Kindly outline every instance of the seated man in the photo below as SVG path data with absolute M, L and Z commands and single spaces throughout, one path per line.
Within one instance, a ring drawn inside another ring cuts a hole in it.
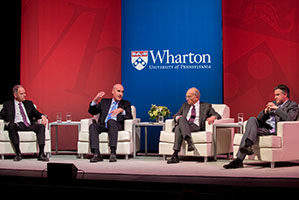
M 108 132 L 109 140 L 109 145 L 111 152 L 109 162 L 117 162 L 116 155 L 117 141 L 118 135 L 118 131 L 124 129 L 124 120 L 128 119 L 132 119 L 131 106 L 130 102 L 122 99 L 123 97 L 124 89 L 121 84 L 117 84 L 113 86 L 112 93 L 113 98 L 102 99 L 98 104 L 97 102 L 106 94 L 103 92 L 99 92 L 90 104 L 88 112 L 93 115 L 101 114 L 98 121 L 93 123 L 89 126 L 89 134 L 90 148 L 93 155 L 89 162 L 95 162 L 102 161 L 103 159 L 100 153 L 99 148 L 99 134 L 102 132 Z
M 3 108 L 0 113 L 0 118 L 6 122 L 5 128 L 9 133 L 9 137 L 14 147 L 16 155 L 13 161 L 18 161 L 22 160 L 21 152 L 19 144 L 19 136 L 18 131 L 33 131 L 36 133 L 39 146 L 39 154 L 37 160 L 42 161 L 49 161 L 49 159 L 45 156 L 44 152 L 45 140 L 45 126 L 47 122 L 47 118 L 46 115 L 42 114 L 35 108 L 34 104 L 30 101 L 25 99 L 26 95 L 26 92 L 23 86 L 19 85 L 14 85 L 13 90 L 14 100 L 8 101 L 3 103 Z M 33 124 L 38 119 L 42 119 L 42 124 Z
M 259 113 L 258 117 L 250 117 L 246 125 L 245 132 L 242 137 L 238 153 L 237 154 L 237 158 L 228 164 L 223 166 L 226 169 L 239 168 L 243 168 L 243 161 L 247 155 L 253 155 L 252 145 L 257 141 L 258 136 L 269 135 L 276 135 L 277 122 L 282 121 L 294 121 L 297 119 L 298 111 L 298 105 L 294 102 L 290 100 L 290 92 L 289 88 L 285 85 L 281 84 L 274 88 L 274 97 L 275 101 L 267 103 L 266 107 Z
M 191 132 L 201 131 L 205 131 L 205 121 L 208 121 L 209 125 L 213 123 L 215 119 L 221 119 L 221 117 L 212 107 L 209 103 L 200 102 L 200 93 L 198 89 L 194 88 L 190 88 L 186 94 L 186 100 L 188 101 L 183 104 L 178 112 L 174 115 L 175 125 L 174 131 L 175 135 L 174 147 L 173 148 L 174 152 L 171 158 L 167 162 L 168 164 L 175 163 L 179 162 L 178 156 L 181 146 L 183 139 L 187 141 L 188 145 L 188 151 L 193 151 L 195 147 L 194 147 L 191 136 Z

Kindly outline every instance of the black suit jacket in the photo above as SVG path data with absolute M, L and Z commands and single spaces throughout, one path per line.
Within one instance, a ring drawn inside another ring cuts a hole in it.
M 207 119 L 208 118 L 212 116 L 216 116 L 217 119 L 221 119 L 221 116 L 213 109 L 211 104 L 202 102 L 200 102 L 200 108 L 199 119 L 199 123 L 200 131 L 205 131 L 205 122 Z M 191 106 L 186 101 L 181 107 L 179 111 L 174 115 L 174 121 L 176 118 L 176 116 L 182 115 L 183 117 L 187 117 L 187 115 Z
M 105 124 L 105 120 L 108 114 L 111 104 L 112 100 L 111 98 L 109 99 L 104 98 L 97 104 L 93 106 L 90 105 L 89 108 L 88 112 L 92 115 L 95 115 L 100 114 L 100 116 L 98 122 L 103 125 Z M 118 104 L 118 108 L 121 108 L 125 110 L 126 114 L 124 115 L 121 114 L 121 113 L 117 115 L 117 120 L 120 124 L 124 125 L 124 120 L 128 119 L 132 119 L 131 107 L 131 103 L 129 101 L 125 100 L 122 99 Z
M 3 103 L 3 107 L 0 113 L 0 118 L 4 120 L 6 122 L 14 123 L 15 115 L 15 107 L 14 100 L 10 100 L 12 101 L 7 101 Z M 41 117 L 43 114 L 38 111 L 35 107 L 32 101 L 26 100 L 22 102 L 24 106 L 31 124 L 32 124 L 39 119 L 41 119 Z

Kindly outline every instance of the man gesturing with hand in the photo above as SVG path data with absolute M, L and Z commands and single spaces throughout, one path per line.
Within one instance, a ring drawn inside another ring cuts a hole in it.
M 98 120 L 93 122 L 89 127 L 89 134 L 90 148 L 93 155 L 89 162 L 94 162 L 103 161 L 102 157 L 99 150 L 99 134 L 103 132 L 108 132 L 109 138 L 109 145 L 111 152 L 109 160 L 111 162 L 117 162 L 116 153 L 117 145 L 118 131 L 124 129 L 124 120 L 128 119 L 132 119 L 131 106 L 130 102 L 122 99 L 123 97 L 124 89 L 121 84 L 115 84 L 112 89 L 112 98 L 102 98 L 106 94 L 103 92 L 101 92 L 96 95 L 90 104 L 88 112 L 93 115 L 101 114 Z

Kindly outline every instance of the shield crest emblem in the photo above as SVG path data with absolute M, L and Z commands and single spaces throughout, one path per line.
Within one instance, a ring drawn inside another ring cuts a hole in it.
M 148 62 L 148 51 L 131 51 L 131 62 L 134 68 L 138 69 L 136 70 L 141 70 L 146 67 L 146 66 Z

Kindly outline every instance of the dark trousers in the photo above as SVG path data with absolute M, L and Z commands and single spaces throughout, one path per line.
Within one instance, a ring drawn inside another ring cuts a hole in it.
M 106 129 L 105 125 L 97 122 L 98 123 L 92 123 L 89 127 L 89 137 L 90 147 L 92 150 L 95 149 L 99 150 L 99 134 L 101 134 L 103 132 L 108 132 L 109 142 L 110 149 L 112 147 L 117 147 L 118 131 L 123 129 L 124 128 L 122 124 L 112 119 L 109 119 L 107 123 L 107 127 Z
M 270 133 L 270 132 L 267 128 L 263 127 L 257 119 L 256 117 L 250 117 L 247 122 L 245 129 L 245 132 L 242 137 L 241 143 L 239 148 L 244 147 L 245 147 L 246 143 L 246 139 L 249 139 L 254 145 L 257 141 L 259 136 L 268 135 L 272 135 L 276 133 Z M 238 150 L 237 156 L 239 159 L 244 160 L 246 156 L 246 154 L 242 153 L 239 151 Z
M 184 139 L 186 139 L 186 137 L 190 137 L 191 139 L 191 132 L 199 131 L 200 129 L 201 128 L 192 122 L 190 122 L 185 118 L 187 117 L 180 117 L 174 131 L 175 133 L 175 139 L 173 149 L 175 151 L 180 151 L 181 145 Z
M 36 134 L 38 143 L 40 147 L 45 145 L 45 126 L 41 124 L 35 124 L 28 127 L 26 127 L 24 123 L 9 123 L 7 129 L 9 133 L 9 137 L 14 147 L 18 147 L 19 145 L 19 136 L 18 131 L 34 131 Z M 43 152 L 43 149 L 41 149 L 39 150 Z M 18 153 L 20 152 L 15 152 Z

